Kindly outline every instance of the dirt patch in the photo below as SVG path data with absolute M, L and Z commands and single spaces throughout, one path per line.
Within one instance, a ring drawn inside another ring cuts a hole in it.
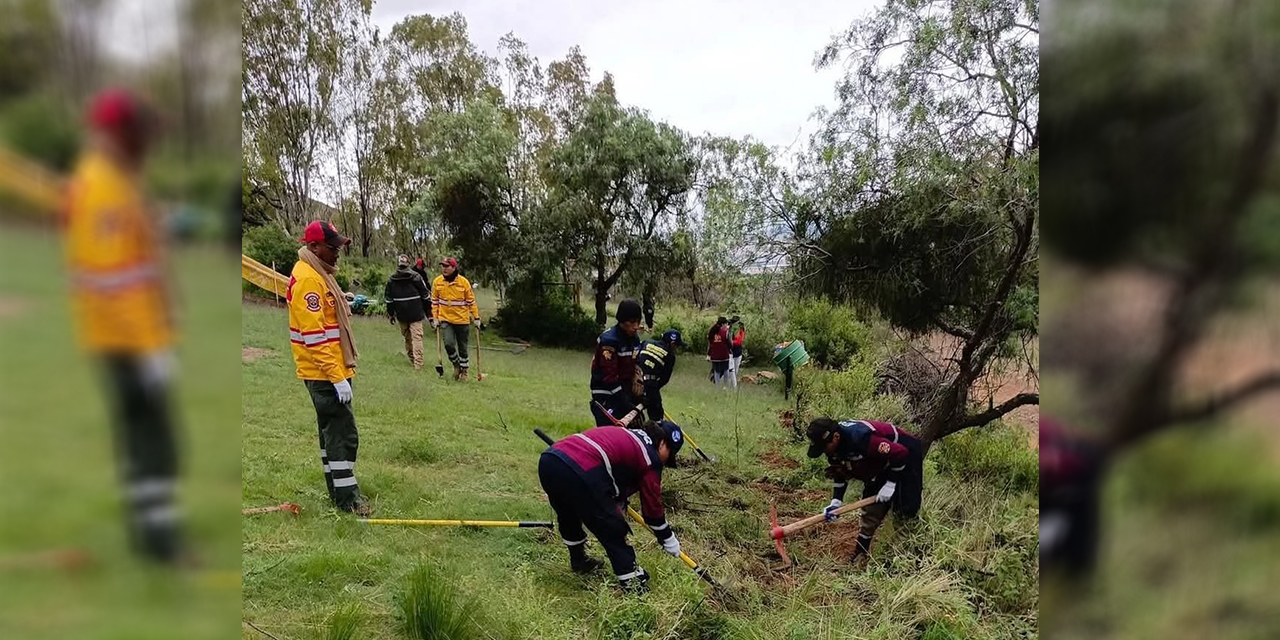
M 11 296 L 0 296 L 0 320 L 16 317 L 26 312 L 29 306 L 25 301 Z
M 274 356 L 277 353 L 273 350 L 264 348 L 248 347 L 242 347 L 242 363 L 251 363 L 261 358 Z
M 759 457 L 766 467 L 778 469 L 794 469 L 800 466 L 798 462 L 793 459 L 787 457 L 776 451 L 770 450 Z

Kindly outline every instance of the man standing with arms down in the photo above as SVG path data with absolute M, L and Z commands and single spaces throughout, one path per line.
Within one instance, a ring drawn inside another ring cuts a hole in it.
M 179 466 L 176 435 L 169 404 L 174 365 L 172 304 L 166 289 L 158 219 L 154 219 L 142 192 L 141 172 L 155 133 L 155 115 L 136 97 L 124 90 L 107 90 L 93 98 L 88 115 L 91 139 L 71 178 L 64 216 L 66 257 L 72 281 L 72 307 L 80 345 L 101 365 L 109 394 L 119 466 L 127 498 L 129 535 L 134 551 L 147 559 L 174 565 L 190 558 L 184 552 L 175 495 Z
M 449 256 L 441 261 L 442 274 L 434 279 L 431 292 L 432 304 L 432 326 L 443 332 L 446 353 L 454 366 L 456 380 L 466 380 L 469 366 L 468 349 L 469 325 L 473 323 L 478 328 L 480 324 L 480 316 L 472 287 L 468 279 L 458 273 L 458 261 Z
M 405 343 L 406 353 L 415 371 L 421 371 L 423 364 L 423 322 L 426 316 L 424 308 L 430 297 L 425 283 L 419 275 L 411 269 L 408 255 L 399 255 L 397 270 L 388 279 L 384 295 L 388 316 L 393 324 L 398 320 Z
M 353 397 L 352 385 L 358 354 L 351 329 L 349 305 L 334 277 L 340 249 L 351 242 L 329 222 L 313 221 L 307 226 L 301 241 L 306 245 L 299 250 L 299 259 L 293 268 L 286 295 L 289 309 L 289 328 L 292 351 L 297 367 L 297 376 L 304 381 L 317 415 L 321 460 L 330 497 L 338 508 L 363 517 L 371 514 L 371 509 L 361 496 L 354 471 L 359 441 L 352 405 Z

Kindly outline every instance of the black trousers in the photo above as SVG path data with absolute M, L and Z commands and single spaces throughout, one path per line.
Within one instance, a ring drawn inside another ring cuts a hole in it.
M 146 381 L 141 358 L 133 355 L 106 355 L 101 361 L 111 409 L 115 450 L 121 477 L 125 490 L 128 513 L 127 522 L 131 545 L 141 555 L 162 561 L 175 560 L 180 550 L 180 519 L 175 498 L 179 464 L 176 430 L 169 406 L 169 390 L 166 384 Z
M 665 419 L 665 415 L 664 410 L 660 387 L 645 387 L 645 407 L 650 420 L 657 422 Z
M 615 575 L 622 579 L 628 578 L 636 571 L 635 552 L 626 539 L 631 530 L 616 502 L 596 492 L 562 459 L 550 452 L 544 452 L 540 457 L 538 471 L 540 482 L 556 514 L 562 539 L 567 548 L 585 544 L 587 539 L 584 527 L 596 536 L 608 557 Z
M 359 437 L 351 404 L 340 403 L 334 384 L 327 381 L 305 380 L 305 385 L 316 410 L 321 461 L 327 488 L 331 499 L 339 509 L 351 510 L 360 494 L 354 471 L 359 444 Z
M 892 499 L 887 503 L 876 503 L 864 509 L 859 534 L 864 546 L 868 546 L 876 531 L 891 510 L 905 518 L 916 518 L 921 507 L 923 483 L 923 448 L 918 439 L 900 432 L 899 442 L 909 450 L 910 455 L 906 463 L 906 468 L 898 481 Z M 876 495 L 888 480 L 882 477 L 869 482 L 864 483 L 862 497 L 866 498 Z

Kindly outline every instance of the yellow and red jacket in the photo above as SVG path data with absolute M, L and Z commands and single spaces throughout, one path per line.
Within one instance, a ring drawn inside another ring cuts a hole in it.
M 292 270 L 286 294 L 289 311 L 289 330 L 292 352 L 297 368 L 297 378 L 305 380 L 325 380 L 336 383 L 355 376 L 354 368 L 346 367 L 342 354 L 338 319 L 339 307 L 334 292 L 329 291 L 323 277 L 306 262 L 298 261 Z
M 138 354 L 168 348 L 172 345 L 174 334 L 164 279 L 158 223 L 149 213 L 137 177 L 117 166 L 101 154 L 90 152 L 81 158 L 68 185 L 64 211 L 65 255 L 71 278 L 72 312 L 81 346 L 91 352 Z
M 447 322 L 453 324 L 469 324 L 471 320 L 480 318 L 480 316 L 471 284 L 464 276 L 457 275 L 452 282 L 446 280 L 443 275 L 438 275 L 432 283 L 432 317 L 441 322 Z

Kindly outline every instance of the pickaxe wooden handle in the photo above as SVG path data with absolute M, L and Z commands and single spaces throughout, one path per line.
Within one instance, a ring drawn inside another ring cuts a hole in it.
M 297 516 L 300 511 L 300 505 L 285 502 L 274 506 L 251 508 L 242 509 L 242 515 L 249 515 L 273 512 L 278 511 L 287 511 L 292 513 Z
M 643 403 L 636 405 L 635 409 L 622 418 L 613 417 L 599 402 L 593 400 L 593 403 L 607 416 L 612 420 L 615 426 L 627 427 L 636 417 L 642 414 L 644 407 Z
M 809 527 L 826 521 L 826 514 L 818 514 L 784 526 L 777 526 L 776 517 L 771 533 L 771 537 L 776 540 L 781 540 L 787 536 Z M 837 516 L 851 511 L 860 509 L 875 503 L 878 499 L 875 495 L 850 504 L 843 505 L 833 511 Z

